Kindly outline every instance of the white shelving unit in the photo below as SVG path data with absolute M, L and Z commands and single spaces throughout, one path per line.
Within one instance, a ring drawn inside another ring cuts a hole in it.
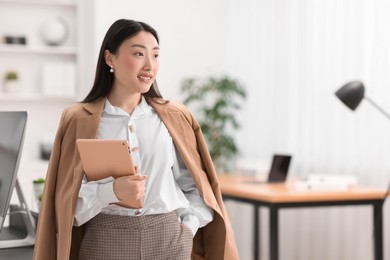
M 0 38 L 4 39 L 0 46 L 0 99 L 3 101 L 12 101 L 20 95 L 20 99 L 27 100 L 30 98 L 35 101 L 41 95 L 41 99 L 45 99 L 48 97 L 61 97 L 62 94 L 68 101 L 71 96 L 75 100 L 77 96 L 77 87 L 79 83 L 79 55 L 80 29 L 78 25 L 80 20 L 79 1 L 71 0 L 0 0 Z M 61 19 L 65 25 L 66 30 L 66 35 L 65 40 L 58 45 L 54 46 L 49 45 L 42 36 L 42 31 L 45 25 L 56 19 Z M 4 75 L 9 71 L 16 71 L 19 77 L 18 83 L 19 87 L 18 91 L 13 93 L 7 93 L 4 81 Z M 9 44 L 5 42 L 5 36 L 21 37 L 25 37 L 27 44 Z
M 10 94 L 6 93 L 0 95 L 0 101 L 3 102 L 49 102 L 64 102 L 68 103 L 75 102 L 75 98 L 76 97 L 72 96 L 56 95 L 58 96 L 52 95 L 37 94 L 31 93 L 24 93 Z
M 1 3 L 7 4 L 5 3 L 12 4 L 19 4 L 24 6 L 27 5 L 33 5 L 48 6 L 52 5 L 53 6 L 74 7 L 75 7 L 76 1 L 65 1 L 67 0 L 61 1 L 49 1 L 45 0 L 41 1 L 37 0 L 1 0 Z
M 77 51 L 76 47 L 60 46 L 61 47 L 39 46 L 24 46 L 13 44 L 15 45 L 7 44 L 0 44 L 0 54 L 13 54 L 20 55 L 24 54 L 39 55 L 59 55 L 59 56 L 63 55 L 65 56 L 72 55 L 76 56 L 77 55 Z
M 85 56 L 89 51 L 84 39 L 88 39 L 89 29 L 92 25 L 93 16 L 90 12 L 93 0 L 0 0 L 0 111 L 24 110 L 29 112 L 23 150 L 18 176 L 24 193 L 29 198 L 32 194 L 32 180 L 41 177 L 45 177 L 48 162 L 40 159 L 40 147 L 42 140 L 54 138 L 63 109 L 79 100 L 81 96 L 86 95 L 81 91 L 85 86 L 85 68 L 86 60 Z M 74 64 L 75 69 L 73 86 L 69 86 L 70 91 L 55 93 L 47 92 L 43 86 L 43 69 L 45 64 L 59 64 L 57 63 Z M 46 44 L 42 37 L 42 28 L 44 24 L 59 17 L 65 21 L 69 32 L 64 42 L 57 46 L 51 46 Z M 17 71 L 19 76 L 20 90 L 16 93 L 5 93 L 3 79 L 6 71 Z M 16 44 L 6 44 L 4 38 L 6 36 L 25 36 L 27 41 L 26 45 Z M 32 200 L 30 207 L 35 209 Z

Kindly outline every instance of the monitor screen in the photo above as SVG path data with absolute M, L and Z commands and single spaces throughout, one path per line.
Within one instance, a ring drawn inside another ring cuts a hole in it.
M 27 111 L 0 111 L 0 230 L 2 229 L 6 215 L 7 215 L 11 198 L 17 178 L 17 174 L 20 160 L 23 143 L 27 117 Z

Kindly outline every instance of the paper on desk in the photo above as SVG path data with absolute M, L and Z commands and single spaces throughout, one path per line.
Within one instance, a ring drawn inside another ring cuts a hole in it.
M 352 186 L 357 184 L 357 177 L 352 175 L 346 175 L 324 174 L 310 174 L 306 180 L 302 181 L 298 181 L 294 183 L 294 189 L 298 191 L 346 191 Z

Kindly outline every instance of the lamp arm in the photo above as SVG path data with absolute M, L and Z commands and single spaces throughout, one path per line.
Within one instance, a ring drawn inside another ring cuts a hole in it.
M 369 97 L 365 96 L 363 97 L 376 108 L 385 116 L 390 120 L 390 114 L 383 109 L 371 99 Z

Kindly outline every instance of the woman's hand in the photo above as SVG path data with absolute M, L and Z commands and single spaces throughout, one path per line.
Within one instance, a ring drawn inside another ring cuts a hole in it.
M 125 176 L 115 179 L 113 186 L 114 192 L 117 198 L 122 201 L 127 200 L 125 201 L 131 200 L 135 201 L 140 199 L 141 198 L 145 195 L 145 187 L 147 176 L 143 175 L 128 175 L 130 176 Z

